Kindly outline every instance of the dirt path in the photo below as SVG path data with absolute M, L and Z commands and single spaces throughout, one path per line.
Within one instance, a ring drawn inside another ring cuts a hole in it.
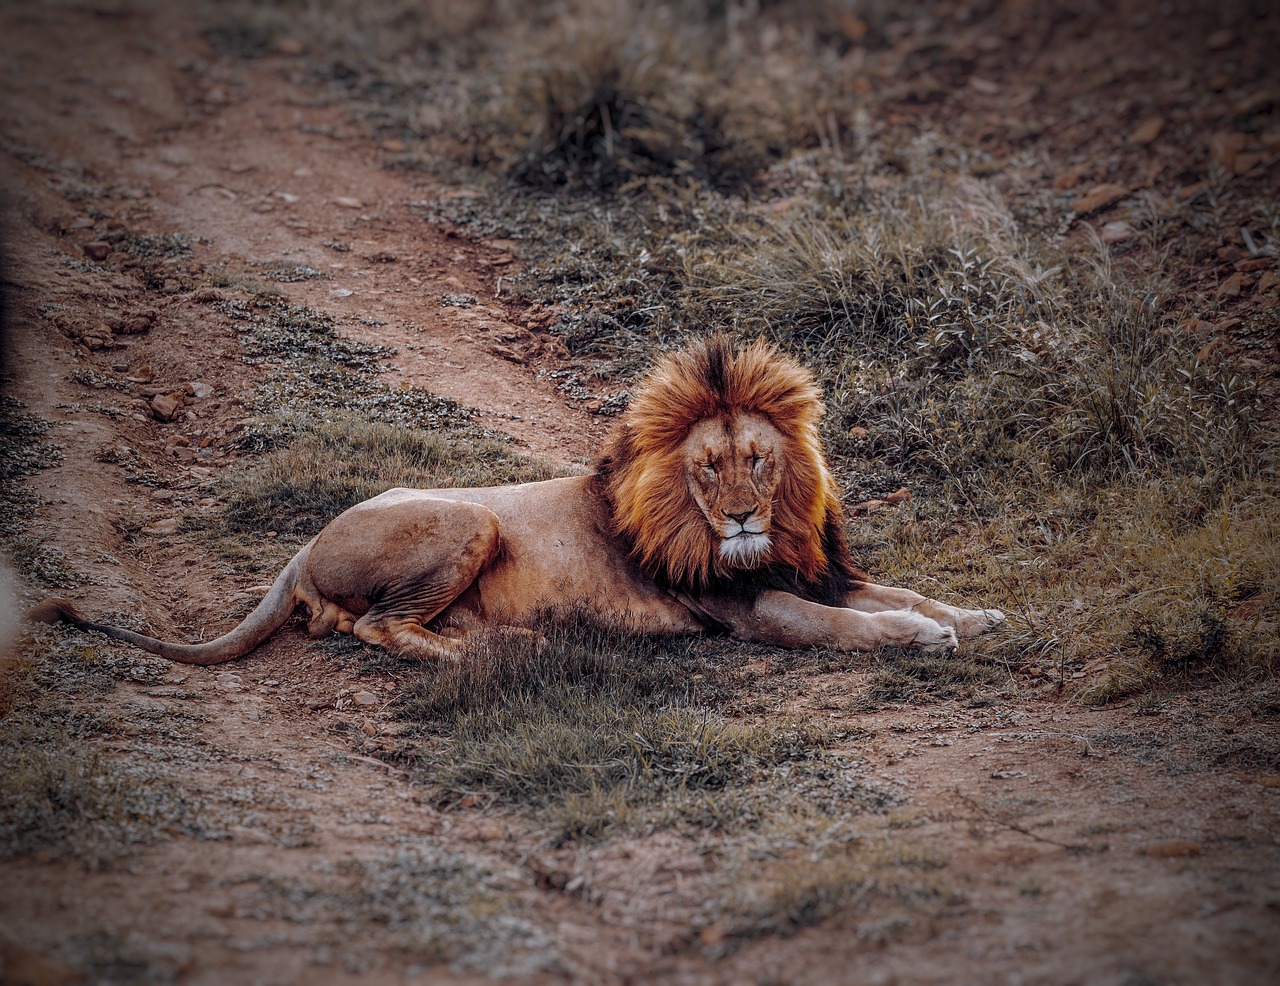
M 105 742 L 111 755 L 168 763 L 210 812 L 209 839 L 175 835 L 104 873 L 27 860 L 0 867 L 0 970 L 20 981 L 20 963 L 48 959 L 44 982 L 70 981 L 72 967 L 95 969 L 94 981 L 287 982 L 479 981 L 493 975 L 591 982 L 1261 982 L 1280 974 L 1280 782 L 1265 757 L 1278 706 L 1275 695 L 1230 698 L 1245 707 L 1227 714 L 1210 691 L 1170 699 L 1152 707 L 1091 711 L 1027 696 L 993 709 L 950 702 L 864 713 L 850 707 L 867 674 L 814 674 L 762 713 L 788 708 L 848 728 L 851 768 L 900 806 L 887 817 L 850 814 L 862 836 L 888 839 L 913 874 L 799 934 L 727 941 L 704 918 L 708 899 L 733 899 L 735 877 L 713 837 L 655 833 L 555 849 L 532 817 L 486 805 L 436 805 L 429 791 L 369 754 L 396 732 L 387 706 L 407 682 L 327 658 L 288 631 L 242 665 L 218 671 L 178 668 L 154 684 L 129 684 L 84 701 L 127 722 L 177 708 L 196 725 L 168 745 L 126 730 Z M 210 482 L 238 462 L 233 444 L 257 370 L 241 362 L 234 323 L 212 309 L 191 273 L 312 270 L 328 276 L 279 283 L 290 301 L 332 314 L 342 334 L 397 347 L 388 376 L 481 409 L 481 424 L 513 433 L 531 453 L 567 466 L 587 461 L 605 426 L 555 388 L 556 349 L 499 291 L 514 262 L 505 244 L 472 244 L 426 224 L 412 202 L 465 193 L 381 168 L 384 150 L 290 79 L 290 58 L 220 62 L 181 17 L 140 7 L 7 7 L 3 14 L 6 83 L 0 127 L 12 326 L 9 393 L 55 424 L 64 460 L 31 480 L 46 502 L 38 519 L 73 569 L 94 578 L 77 590 L 91 610 L 140 609 L 175 631 L 226 619 L 226 599 L 243 587 L 163 528 L 179 502 L 210 499 Z M 144 284 L 116 232 L 187 236 L 191 249 L 151 259 Z M 129 482 L 103 453 L 123 446 L 180 480 L 170 491 Z M 146 404 L 147 389 L 191 391 L 173 422 L 158 422 Z M 764 694 L 780 675 L 768 659 L 746 670 Z M 466 882 L 473 893 L 455 900 L 443 875 Z M 758 866 L 789 863 L 786 851 L 771 847 Z M 143 381 L 122 392 L 99 382 L 128 377 Z M 147 332 L 119 332 L 138 318 Z

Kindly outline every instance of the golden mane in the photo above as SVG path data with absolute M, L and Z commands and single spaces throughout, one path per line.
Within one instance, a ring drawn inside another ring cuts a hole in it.
M 841 569 L 840 576 L 855 576 L 839 529 L 840 501 L 824 458 L 817 425 L 823 413 L 820 391 L 810 371 L 763 340 L 734 353 L 728 338 L 715 337 L 663 358 L 637 390 L 627 410 L 607 441 L 597 468 L 611 506 L 614 533 L 626 539 L 637 562 L 673 587 L 694 592 L 735 577 L 723 567 L 716 540 L 690 493 L 679 448 L 693 426 L 704 419 L 754 413 L 766 417 L 783 436 L 782 474 L 773 505 L 771 546 L 760 567 L 798 587 L 813 586 L 828 579 L 832 561 Z M 833 547 L 839 558 L 829 558 Z

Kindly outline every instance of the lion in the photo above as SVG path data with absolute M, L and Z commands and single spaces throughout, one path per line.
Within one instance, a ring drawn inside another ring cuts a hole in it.
M 429 490 L 394 488 L 345 510 L 294 556 L 257 607 L 235 628 L 207 643 L 177 644 L 84 619 L 64 600 L 45 602 L 32 616 L 46 622 L 61 620 L 106 634 L 180 663 L 211 666 L 245 656 L 285 623 L 301 603 L 310 613 L 309 634 L 348 633 L 403 657 L 436 660 L 454 655 L 472 633 L 485 626 L 517 627 L 546 610 L 580 607 L 648 632 L 674 634 L 725 631 L 740 639 L 788 648 L 826 646 L 859 653 L 889 646 L 945 651 L 1003 621 L 999 610 L 963 610 L 904 589 L 877 585 L 853 563 L 842 527 L 840 500 L 820 443 L 821 395 L 812 373 L 763 340 L 735 352 L 728 339 L 713 336 L 661 360 L 638 387 L 589 475 L 501 487 Z

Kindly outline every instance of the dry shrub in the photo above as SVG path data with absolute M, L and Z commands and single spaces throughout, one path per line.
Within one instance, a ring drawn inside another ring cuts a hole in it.
M 580 184 L 596 188 L 615 188 L 633 179 L 654 176 L 696 178 L 716 187 L 739 187 L 782 150 L 786 136 L 781 108 L 768 87 L 746 82 L 742 65 L 726 53 L 722 27 L 681 19 L 675 10 L 619 1 L 584 4 L 546 32 L 540 57 L 515 63 L 502 80 L 503 96 L 491 121 L 495 130 L 509 134 L 515 146 L 506 154 L 513 177 L 532 185 Z

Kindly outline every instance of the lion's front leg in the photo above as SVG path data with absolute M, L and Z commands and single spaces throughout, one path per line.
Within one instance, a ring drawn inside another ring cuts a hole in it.
M 923 596 L 910 590 L 865 583 L 847 594 L 844 601 L 846 607 L 859 612 L 876 614 L 891 611 L 907 611 L 925 616 L 945 626 L 953 628 L 960 639 L 967 639 L 987 633 L 1005 620 L 1004 614 L 998 610 L 964 610 Z
M 870 613 L 818 604 L 785 592 L 772 590 L 762 593 L 753 603 L 742 600 L 703 597 L 696 600 L 696 609 L 724 624 L 740 639 L 797 649 L 828 645 L 847 651 L 870 652 L 887 646 L 914 647 L 927 651 L 953 650 L 958 643 L 955 630 L 921 614 L 904 610 Z

